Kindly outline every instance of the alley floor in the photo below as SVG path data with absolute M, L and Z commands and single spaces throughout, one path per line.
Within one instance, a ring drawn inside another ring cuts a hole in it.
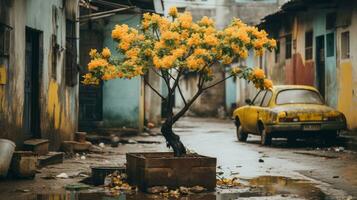
M 259 144 L 259 136 L 249 136 L 247 143 L 237 142 L 234 124 L 230 121 L 205 118 L 184 118 L 175 125 L 175 130 L 189 150 L 200 154 L 217 158 L 217 171 L 220 177 L 237 177 L 244 187 L 236 189 L 226 189 L 218 188 L 216 192 L 183 197 L 180 199 L 197 199 L 206 200 L 215 199 L 219 200 L 240 199 L 354 199 L 357 195 L 357 153 L 339 146 L 325 147 L 314 141 L 299 141 L 292 146 L 282 139 L 274 140 L 272 147 L 264 147 Z M 116 147 L 105 146 L 102 152 L 81 154 L 68 156 L 62 164 L 51 165 L 39 170 L 34 180 L 0 180 L 0 199 L 27 199 L 31 200 L 40 199 L 137 199 L 163 199 L 164 197 L 156 196 L 152 197 L 142 194 L 130 195 L 110 196 L 100 187 L 93 187 L 73 193 L 65 190 L 64 186 L 78 182 L 90 175 L 91 166 L 104 165 L 114 165 L 125 166 L 125 153 L 130 152 L 167 151 L 164 138 L 159 135 L 153 136 L 146 134 L 130 138 L 129 144 L 120 144 Z M 68 177 L 56 178 L 60 173 L 66 173 Z

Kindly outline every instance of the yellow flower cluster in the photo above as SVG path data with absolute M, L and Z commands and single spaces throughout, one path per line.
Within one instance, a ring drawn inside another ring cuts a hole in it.
M 254 78 L 259 79 L 264 79 L 265 78 L 265 74 L 263 70 L 258 68 L 257 68 L 253 70 L 253 74 Z
M 95 70 L 96 69 L 99 67 L 106 67 L 108 64 L 107 60 L 101 58 L 97 58 L 92 60 L 88 63 L 88 70 L 91 71 Z
M 100 81 L 100 79 L 99 79 L 91 74 L 92 73 L 88 73 L 83 76 L 84 80 L 82 82 L 83 84 L 88 85 L 99 85 Z
M 110 52 L 109 48 L 105 47 L 102 51 L 101 54 L 103 57 L 104 58 L 109 58 L 111 55 L 111 50 Z
M 109 80 L 115 78 L 130 78 L 143 75 L 153 66 L 156 70 L 163 70 L 180 69 L 197 72 L 205 74 L 204 81 L 209 81 L 213 75 L 212 67 L 218 67 L 219 63 L 226 64 L 230 64 L 240 59 L 247 59 L 249 50 L 254 50 L 257 55 L 262 55 L 265 49 L 273 49 L 276 45 L 276 41 L 268 38 L 268 34 L 264 30 L 259 30 L 255 27 L 249 26 L 238 19 L 233 19 L 231 24 L 223 30 L 216 30 L 214 20 L 208 17 L 203 17 L 195 23 L 190 12 L 179 13 L 176 7 L 168 9 L 169 18 L 152 13 L 144 13 L 140 28 L 136 29 L 124 24 L 116 25 L 112 31 L 112 38 L 117 44 L 118 52 L 124 55 L 117 59 L 112 57 L 112 52 L 106 47 L 100 52 L 94 49 L 90 51 L 91 60 L 88 65 L 89 75 L 85 77 L 85 83 L 93 83 L 99 80 Z M 252 69 L 246 72 L 240 68 L 234 67 L 230 74 L 251 80 L 254 84 L 260 88 L 271 88 L 272 82 L 266 79 L 263 71 L 259 69 Z
M 176 7 L 171 7 L 169 10 L 168 14 L 173 17 L 177 17 L 178 13 L 178 11 Z

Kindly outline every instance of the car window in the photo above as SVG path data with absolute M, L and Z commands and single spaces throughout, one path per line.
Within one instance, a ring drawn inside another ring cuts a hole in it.
M 260 91 L 259 91 L 253 100 L 253 101 L 252 105 L 259 106 L 260 106 L 263 98 L 266 92 L 262 90 Z
M 276 104 L 293 104 L 297 103 L 306 104 L 323 104 L 323 101 L 318 93 L 314 91 L 305 89 L 290 89 L 288 90 L 284 90 L 278 93 L 276 101 Z
M 272 96 L 272 92 L 271 91 L 267 91 L 263 101 L 262 104 L 263 107 L 267 107 L 268 106 Z

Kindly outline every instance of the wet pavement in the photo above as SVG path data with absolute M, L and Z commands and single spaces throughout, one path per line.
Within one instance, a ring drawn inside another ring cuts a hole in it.
M 249 136 L 247 143 L 237 142 L 233 123 L 227 120 L 189 118 L 185 118 L 176 125 L 175 130 L 180 136 L 190 151 L 209 156 L 217 157 L 217 170 L 219 177 L 231 178 L 236 177 L 241 185 L 233 188 L 227 188 L 219 186 L 215 192 L 188 195 L 177 198 L 171 197 L 167 198 L 161 195 L 151 195 L 140 193 L 114 195 L 102 187 L 93 187 L 79 191 L 70 191 L 63 189 L 66 185 L 80 182 L 84 178 L 90 175 L 90 166 L 109 165 L 124 166 L 126 152 L 168 151 L 162 136 L 150 136 L 144 135 L 131 138 L 135 141 L 147 141 L 142 143 L 122 144 L 117 147 L 106 146 L 102 152 L 77 155 L 65 160 L 63 164 L 53 165 L 41 169 L 34 180 L 0 180 L 0 199 L 27 199 L 32 200 L 69 199 L 114 199 L 119 200 L 164 199 L 201 200 L 264 199 L 353 199 L 357 196 L 357 154 L 339 146 L 327 147 L 322 145 L 315 141 L 299 141 L 293 145 L 287 144 L 285 140 L 274 140 L 272 147 L 263 147 L 259 145 L 259 136 Z M 64 179 L 54 178 L 61 173 L 65 173 L 70 177 Z

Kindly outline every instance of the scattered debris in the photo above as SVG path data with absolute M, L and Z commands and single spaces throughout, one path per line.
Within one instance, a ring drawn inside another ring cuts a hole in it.
M 223 171 L 219 171 L 218 170 L 217 175 L 223 175 L 225 173 Z
M 81 160 L 85 160 L 86 158 L 86 156 L 82 155 L 80 158 Z
M 114 172 L 114 173 L 107 175 L 104 181 L 104 186 L 112 190 L 123 191 L 135 191 L 138 189 L 134 186 L 130 186 L 127 182 L 126 184 L 127 175 L 124 173 L 120 173 L 117 171 Z
M 168 192 L 168 190 L 167 186 L 153 186 L 155 187 L 151 187 L 147 189 L 147 192 L 151 194 L 155 194 L 166 193 Z
M 126 141 L 128 142 L 126 143 L 131 144 L 136 144 L 138 142 L 136 140 L 130 139 Z
M 67 179 L 70 177 L 65 173 L 60 173 L 60 174 L 56 176 L 56 178 Z
M 78 190 L 89 189 L 90 187 L 91 186 L 81 183 L 76 183 L 74 184 L 69 184 L 64 187 L 66 190 Z
M 103 152 L 103 148 L 100 147 L 95 145 L 90 145 L 92 146 L 88 149 L 90 152 L 97 153 L 102 153 Z
M 117 135 L 112 134 L 111 137 L 111 147 L 118 147 L 118 146 L 120 139 Z
M 150 122 L 148 122 L 147 125 L 148 128 L 151 129 L 155 127 L 155 124 Z
M 229 188 L 241 186 L 241 183 L 238 182 L 238 178 L 236 177 L 235 177 L 231 179 L 227 178 L 218 179 L 216 183 L 217 185 L 218 186 L 226 188 Z
M 180 188 L 179 186 L 179 190 L 181 194 L 186 195 L 190 193 L 190 192 L 189 188 L 181 186 Z
M 201 186 L 196 186 L 189 188 L 189 191 L 195 193 L 201 193 L 207 190 L 207 189 Z
M 337 147 L 333 149 L 335 150 L 333 151 L 338 152 L 342 152 L 346 149 L 343 147 Z
M 99 147 L 104 148 L 105 148 L 105 145 L 102 141 L 100 144 L 99 142 Z
M 28 189 L 17 189 L 14 191 L 26 193 L 30 192 L 30 190 Z

